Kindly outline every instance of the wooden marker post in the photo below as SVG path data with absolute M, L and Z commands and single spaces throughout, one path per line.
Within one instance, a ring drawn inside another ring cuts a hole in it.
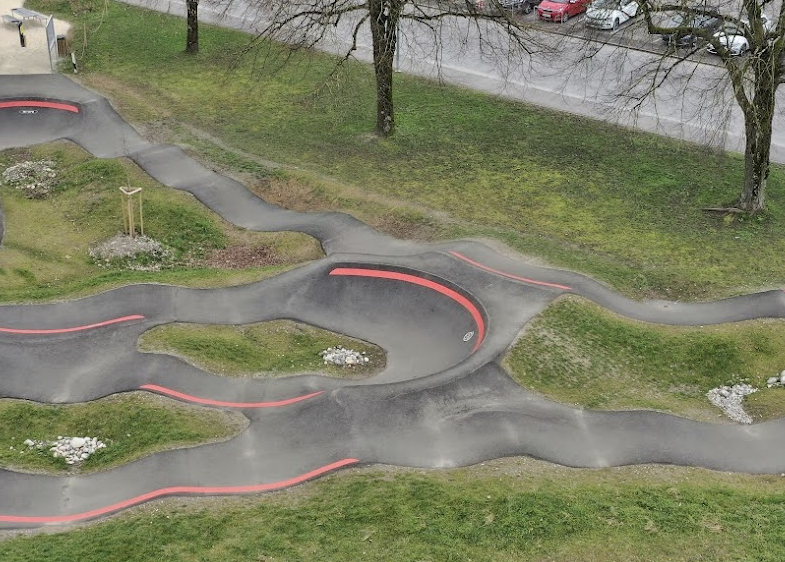
M 142 188 L 120 187 L 121 194 L 121 205 L 123 220 L 123 225 L 124 233 L 133 238 L 136 238 L 136 211 L 134 201 L 134 195 L 138 201 L 138 217 L 140 234 L 144 237 L 143 221 Z

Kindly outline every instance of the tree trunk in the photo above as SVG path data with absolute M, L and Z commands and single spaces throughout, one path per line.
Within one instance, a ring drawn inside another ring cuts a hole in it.
M 772 67 L 769 61 L 761 60 L 757 62 L 754 100 L 745 114 L 745 132 L 746 136 L 745 157 L 745 184 L 736 206 L 752 215 L 764 209 L 765 193 L 770 165 L 770 155 L 772 132 L 772 124 L 775 108 L 775 98 L 777 86 L 776 77 L 771 71 Z
M 186 52 L 193 54 L 198 53 L 199 48 L 198 39 L 198 0 L 187 0 L 187 39 Z
M 394 131 L 393 78 L 393 65 L 397 39 L 397 27 L 400 8 L 396 0 L 369 0 L 370 21 L 373 44 L 374 67 L 377 87 L 377 120 L 376 129 L 378 134 L 384 137 L 390 137 Z
M 745 169 L 745 184 L 737 205 L 741 209 L 753 214 L 763 210 L 765 202 L 765 192 L 769 171 L 769 161 L 772 131 L 771 124 L 773 115 L 769 115 L 766 124 L 756 123 L 748 124 L 746 128 Z

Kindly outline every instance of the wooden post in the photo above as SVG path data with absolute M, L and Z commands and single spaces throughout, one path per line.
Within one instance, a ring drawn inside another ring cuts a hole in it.
M 126 234 L 128 233 L 127 210 L 125 204 L 125 198 L 123 194 L 121 194 L 121 207 L 123 226 L 123 233 Z
M 142 196 L 142 188 L 120 187 L 121 194 L 121 207 L 123 214 L 123 225 L 124 233 L 133 238 L 136 238 L 135 211 L 135 206 L 133 203 L 133 196 L 138 194 L 139 204 L 139 222 L 141 235 L 144 235 L 143 225 Z
M 135 238 L 136 232 L 134 222 L 134 212 L 132 204 L 132 200 L 130 196 L 127 198 L 127 202 L 129 221 L 129 230 L 128 234 L 129 234 L 131 238 Z

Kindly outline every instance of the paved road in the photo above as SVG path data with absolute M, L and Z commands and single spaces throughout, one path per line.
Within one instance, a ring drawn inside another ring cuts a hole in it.
M 251 422 L 246 430 L 227 442 L 159 453 L 120 467 L 89 476 L 47 476 L 0 470 L 0 527 L 17 528 L 95 519 L 161 496 L 250 493 L 288 487 L 342 467 L 373 463 L 428 467 L 452 467 L 508 455 L 528 455 L 571 466 L 596 467 L 655 462 L 759 473 L 785 473 L 785 419 L 751 426 L 706 424 L 654 412 L 600 412 L 580 410 L 543 399 L 514 383 L 496 363 L 526 323 L 564 292 L 582 295 L 609 309 L 634 318 L 670 324 L 701 325 L 763 317 L 785 318 L 785 291 L 772 291 L 710 303 L 635 302 L 620 296 L 596 282 L 578 274 L 533 266 L 501 255 L 478 243 L 465 242 L 425 245 L 393 239 L 342 213 L 297 213 L 264 202 L 235 181 L 204 168 L 175 146 L 149 144 L 121 119 L 106 100 L 61 76 L 18 76 L 0 82 L 0 149 L 68 138 L 99 157 L 128 156 L 159 182 L 191 193 L 224 218 L 247 229 L 262 231 L 294 230 L 308 233 L 320 241 L 328 257 L 267 280 L 233 288 L 201 290 L 157 285 L 133 285 L 78 300 L 38 305 L 0 306 L 0 396 L 70 404 L 130 390 L 154 392 L 206 407 L 239 409 Z M 170 322 L 237 324 L 285 317 L 366 339 L 386 349 L 389 359 L 384 371 L 364 381 L 349 381 L 312 374 L 270 380 L 225 378 L 202 371 L 174 357 L 138 352 L 136 342 L 142 332 Z
M 655 96 L 638 107 L 630 101 L 620 102 L 618 93 L 629 91 L 632 76 L 637 80 L 660 59 L 657 53 L 661 48 L 659 38 L 646 35 L 640 21 L 624 26 L 608 41 L 634 44 L 643 50 L 632 50 L 612 44 L 592 43 L 589 49 L 594 55 L 586 61 L 587 39 L 546 32 L 536 34 L 537 39 L 557 49 L 560 57 L 549 51 L 545 54 L 510 53 L 505 37 L 485 29 L 485 54 L 478 51 L 478 28 L 455 20 L 438 29 L 438 40 L 422 26 L 407 21 L 402 27 L 399 70 L 518 100 L 664 135 L 743 152 L 744 144 L 743 119 L 732 98 L 722 71 L 708 54 L 679 67 Z M 250 31 L 261 26 L 258 16 L 245 0 L 236 0 L 227 7 L 226 0 L 213 0 L 200 3 L 199 14 L 204 21 Z M 328 52 L 345 54 L 355 21 L 347 20 L 329 31 L 318 47 Z M 775 120 L 771 160 L 785 163 L 785 95 L 781 90 L 778 97 L 780 110 Z M 185 13 L 184 0 L 122 0 L 127 3 L 180 15 Z M 370 35 L 366 25 L 359 34 L 359 47 L 355 54 L 359 60 L 371 61 Z M 583 36 L 581 19 L 567 23 Z M 596 38 L 611 37 L 606 31 L 590 34 Z M 544 24 L 555 32 L 561 24 Z

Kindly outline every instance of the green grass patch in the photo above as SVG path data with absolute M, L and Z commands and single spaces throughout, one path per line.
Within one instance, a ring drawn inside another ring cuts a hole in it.
M 0 543 L 0 557 L 6 562 L 35 560 L 97 562 L 166 560 L 170 562 L 326 561 L 465 562 L 476 561 L 523 562 L 653 562 L 735 561 L 778 562 L 785 557 L 785 496 L 780 478 L 731 475 L 691 469 L 644 467 L 592 471 L 560 468 L 521 459 L 488 462 L 482 467 L 439 472 L 371 469 L 350 471 L 283 493 L 254 498 L 170 500 L 145 506 L 111 520 L 69 532 L 13 538 Z
M 81 52 L 82 25 L 87 25 L 89 41 L 81 61 L 84 81 L 111 96 L 127 117 L 152 130 L 169 130 L 173 123 L 185 123 L 219 137 L 225 145 L 323 177 L 345 187 L 347 196 L 325 198 L 331 208 L 354 212 L 384 199 L 439 219 L 437 227 L 414 233 L 443 238 L 466 236 L 496 238 L 518 250 L 544 258 L 555 265 L 584 271 L 631 295 L 679 298 L 706 298 L 783 285 L 785 266 L 785 170 L 774 165 L 769 181 L 769 210 L 755 219 L 724 219 L 706 215 L 700 208 L 734 200 L 743 184 L 743 161 L 739 156 L 709 151 L 692 145 L 451 87 L 403 75 L 396 75 L 397 135 L 384 141 L 370 135 L 375 122 L 373 73 L 368 65 L 353 63 L 329 80 L 336 58 L 306 51 L 294 54 L 282 69 L 277 65 L 284 53 L 279 45 L 264 43 L 234 71 L 228 68 L 250 36 L 230 30 L 201 25 L 199 56 L 184 56 L 185 26 L 183 19 L 114 3 L 105 4 L 84 0 L 78 6 L 95 8 L 75 16 L 70 2 L 35 0 L 32 5 L 75 20 L 76 52 Z M 377 204 L 375 216 L 383 216 L 389 207 Z M 225 163 L 247 172 L 247 162 Z M 352 196 L 356 191 L 367 195 L 363 201 Z
M 432 240 L 443 235 L 451 226 L 451 220 L 410 202 L 392 199 L 378 194 L 365 192 L 355 186 L 344 184 L 307 171 L 297 170 L 278 171 L 274 176 L 252 183 L 251 189 L 264 199 L 290 209 L 305 211 L 319 211 L 340 210 L 347 212 L 381 231 L 402 239 Z
M 271 277 L 290 269 L 290 267 L 272 266 L 233 270 L 219 270 L 202 268 L 169 270 L 158 272 L 124 271 L 97 272 L 88 278 L 76 278 L 58 283 L 36 283 L 0 293 L 0 301 L 9 303 L 43 301 L 66 298 L 78 298 L 127 285 L 141 283 L 157 283 L 196 288 L 209 288 L 231 286 L 245 284 Z
M 766 378 L 779 373 L 785 363 L 785 321 L 763 320 L 703 327 L 671 327 L 640 322 L 618 316 L 582 299 L 568 297 L 555 302 L 530 324 L 505 358 L 505 364 L 514 378 L 524 386 L 555 400 L 594 409 L 656 409 L 705 420 L 722 418 L 721 413 L 704 397 L 707 391 L 718 386 L 745 380 L 762 389 L 747 400 L 751 405 L 756 403 L 754 418 L 759 421 L 785 416 L 785 391 L 779 388 L 766 389 Z
M 55 472 L 91 472 L 123 464 L 158 451 L 229 438 L 238 432 L 248 421 L 241 415 L 220 410 L 194 407 L 161 397 L 142 393 L 133 393 L 113 396 L 87 403 L 72 405 L 43 405 L 27 401 L 8 399 L 0 400 L 0 466 L 21 470 Z M 25 446 L 25 439 L 53 441 L 59 436 L 84 436 L 97 437 L 108 446 L 100 449 L 80 464 L 68 466 L 63 458 L 54 458 L 47 449 L 39 450 Z
M 383 369 L 385 362 L 384 352 L 377 346 L 343 335 L 287 320 L 280 320 L 241 326 L 229 326 L 174 324 L 157 327 L 143 334 L 139 342 L 142 351 L 174 354 L 210 372 L 231 376 L 283 376 L 288 374 L 306 372 L 321 372 L 332 376 L 347 377 L 367 376 Z M 344 367 L 324 364 L 319 352 L 338 345 L 365 353 L 369 360 L 364 366 Z
M 785 390 L 776 387 L 769 389 L 762 387 L 760 391 L 745 397 L 744 404 L 745 411 L 756 421 L 764 421 L 784 416 L 785 414 Z
M 289 265 L 316 258 L 323 255 L 315 239 L 299 233 L 255 233 L 244 231 L 222 220 L 187 193 L 166 188 L 155 182 L 129 161 L 121 159 L 94 159 L 72 143 L 59 142 L 21 150 L 11 150 L 0 153 L 0 170 L 19 161 L 45 159 L 54 161 L 59 174 L 58 186 L 48 199 L 30 200 L 9 186 L 0 186 L 5 220 L 5 232 L 0 254 L 3 272 L 0 276 L 0 300 L 5 302 L 38 300 L 95 291 L 133 282 L 155 282 L 170 283 L 185 279 L 197 282 L 201 278 L 218 285 L 254 280 L 277 272 Z M 129 184 L 143 188 L 145 233 L 165 245 L 171 256 L 160 271 L 133 271 L 118 263 L 96 263 L 89 257 L 89 248 L 110 238 L 123 230 L 119 186 Z M 263 256 L 262 260 L 244 259 L 233 265 L 231 258 L 236 255 Z M 215 268 L 214 258 L 229 255 L 228 263 Z

